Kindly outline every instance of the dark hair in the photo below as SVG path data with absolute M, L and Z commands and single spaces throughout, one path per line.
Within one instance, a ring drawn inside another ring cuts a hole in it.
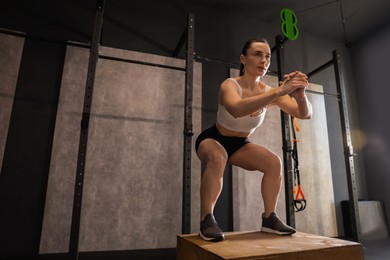
M 253 38 L 249 40 L 248 40 L 245 44 L 242 50 L 241 54 L 245 56 L 246 56 L 247 52 L 247 51 L 250 47 L 252 43 L 256 42 L 260 42 L 268 44 L 268 41 L 266 39 L 262 38 Z M 240 74 L 238 75 L 242 76 L 244 73 L 244 66 L 241 62 L 240 67 Z

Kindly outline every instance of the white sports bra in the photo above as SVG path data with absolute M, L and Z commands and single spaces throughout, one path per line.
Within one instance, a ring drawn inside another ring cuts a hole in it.
M 233 117 L 226 109 L 223 105 L 218 104 L 217 118 L 217 122 L 225 128 L 233 131 L 249 133 L 250 134 L 254 132 L 256 128 L 260 126 L 264 119 L 266 112 L 266 107 L 263 108 L 259 115 L 255 116 L 249 115 L 237 118 Z M 238 93 L 242 98 L 242 89 L 238 82 L 234 78 L 230 78 L 227 80 L 232 80 L 237 86 Z M 272 88 L 266 84 L 265 92 L 269 91 Z

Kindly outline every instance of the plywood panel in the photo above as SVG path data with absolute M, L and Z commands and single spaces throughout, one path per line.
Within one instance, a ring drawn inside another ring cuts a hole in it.
M 336 260 L 361 260 L 364 258 L 361 244 L 354 242 L 299 232 L 291 236 L 281 236 L 260 232 L 249 231 L 251 232 L 227 232 L 225 240 L 217 243 L 204 241 L 199 236 L 194 234 L 188 235 L 178 235 L 177 260 L 200 260 L 247 259 L 251 259 L 300 260 L 327 260 L 331 259 Z

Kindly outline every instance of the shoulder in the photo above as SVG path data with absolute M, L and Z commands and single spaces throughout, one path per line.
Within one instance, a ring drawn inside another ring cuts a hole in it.
M 226 79 L 221 83 L 220 88 L 225 89 L 236 89 L 241 88 L 236 78 L 228 78 Z
M 241 87 L 238 82 L 236 78 L 228 78 L 221 83 L 220 88 L 220 93 L 222 93 L 224 95 L 229 93 L 229 95 L 234 93 L 234 95 L 237 94 L 240 96 L 242 95 L 242 91 Z
M 228 78 L 224 80 L 221 84 L 221 86 L 224 85 L 239 85 L 238 80 L 238 78 Z

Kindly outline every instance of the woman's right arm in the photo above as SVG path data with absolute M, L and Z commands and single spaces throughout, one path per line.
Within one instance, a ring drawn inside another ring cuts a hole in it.
M 229 113 L 234 117 L 237 118 L 249 115 L 270 104 L 279 97 L 278 91 L 276 89 L 272 89 L 266 93 L 242 99 L 237 92 L 237 86 L 233 81 L 227 80 L 221 84 L 220 89 L 219 98 L 220 104 L 224 106 Z

